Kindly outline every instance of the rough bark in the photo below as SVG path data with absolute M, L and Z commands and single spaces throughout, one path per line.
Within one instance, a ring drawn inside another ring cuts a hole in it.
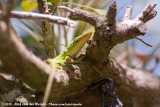
M 45 47 L 46 51 L 48 57 L 51 58 L 55 56 L 54 53 L 54 34 L 52 28 L 52 24 L 49 22 L 45 21 L 44 20 L 41 24 L 43 34 L 44 40 L 43 42 Z M 39 0 L 37 1 L 38 3 L 40 13 L 45 14 L 50 14 L 49 11 L 48 5 L 47 4 L 47 0 Z

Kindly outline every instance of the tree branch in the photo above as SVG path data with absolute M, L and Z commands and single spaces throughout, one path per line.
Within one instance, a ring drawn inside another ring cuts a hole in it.
M 23 76 L 23 81 L 25 82 L 35 89 L 44 90 L 46 81 L 49 73 L 51 70 L 51 68 L 46 64 L 30 52 L 19 39 L 18 37 L 13 30 L 11 30 L 12 27 L 8 24 L 2 20 L 0 22 L 0 58 L 5 68 L 5 72 L 12 74 L 19 78 L 22 78 Z M 33 75 L 34 77 L 34 78 L 32 77 Z
M 3 11 L 3 7 L 4 9 L 3 4 L 1 1 L 1 0 L 0 1 L 0 10 Z
M 129 19 L 131 15 L 132 9 L 132 7 L 131 7 L 127 9 L 126 10 L 124 17 L 122 21 L 123 22 L 118 23 L 117 26 L 117 34 L 120 35 L 124 35 L 122 36 L 118 36 L 120 37 L 116 38 L 115 43 L 118 40 L 120 44 L 121 43 L 123 42 L 127 39 L 128 40 L 134 38 L 139 35 L 144 35 L 147 31 L 147 27 L 146 29 L 145 23 L 150 20 L 156 16 L 156 11 L 154 9 L 156 5 L 156 3 L 152 4 L 151 6 L 151 4 L 145 7 L 145 9 L 133 20 L 127 20 Z M 129 11 L 128 15 L 127 12 L 127 11 Z M 127 15 L 129 18 L 126 18 Z M 115 39 L 114 37 L 113 39 Z
M 154 18 L 156 16 L 157 12 L 157 11 L 154 10 L 154 9 L 157 4 L 155 3 L 151 4 L 150 4 L 144 8 L 143 12 L 142 12 L 134 19 L 136 20 L 140 20 L 145 23 L 150 20 Z
M 116 21 L 117 9 L 117 5 L 115 1 L 112 5 L 111 4 L 109 8 L 106 16 L 108 20 L 108 23 L 110 26 L 115 25 Z
M 9 17 L 10 15 L 10 13 L 14 6 L 15 0 L 8 0 L 6 8 L 6 17 Z
M 38 58 L 30 51 L 26 48 L 22 41 L 20 41 L 18 37 L 10 25 L 5 22 L 6 21 L 0 20 L 0 58 L 2 62 L 2 64 L 4 68 L 4 72 L 7 73 L 11 74 L 20 79 L 31 87 L 39 91 L 42 91 L 42 93 L 45 89 L 47 80 L 50 73 L 52 71 L 50 66 Z M 58 68 L 55 72 L 55 76 L 54 78 L 55 80 L 54 85 L 54 89 L 52 90 L 53 94 L 62 95 L 60 94 L 65 92 L 61 91 L 64 89 L 64 86 L 68 85 L 69 79 L 69 75 L 63 70 L 59 70 Z M 61 90 L 60 88 L 61 86 Z
M 40 24 L 42 25 L 42 29 L 44 40 L 44 46 L 46 50 L 46 52 L 49 58 L 53 58 L 55 56 L 54 53 L 54 34 L 52 28 L 52 24 L 49 22 L 44 21 Z M 48 5 L 47 4 L 47 0 L 38 0 L 38 5 L 40 13 L 45 14 L 49 14 Z
M 135 38 L 148 46 L 153 47 L 153 45 L 146 42 L 140 38 L 138 37 Z
M 102 23 L 105 21 L 104 17 L 99 15 L 95 13 L 90 12 L 76 8 L 75 7 L 71 13 L 70 13 L 68 17 L 73 20 L 79 20 L 87 22 L 95 27 L 99 27 L 101 24 Z
M 76 23 L 73 21 L 66 18 L 61 17 L 57 16 L 42 14 L 29 12 L 25 12 L 11 11 L 11 16 L 9 17 L 13 18 L 24 19 L 29 19 L 42 21 L 46 21 L 58 24 L 66 25 L 71 27 L 75 27 Z

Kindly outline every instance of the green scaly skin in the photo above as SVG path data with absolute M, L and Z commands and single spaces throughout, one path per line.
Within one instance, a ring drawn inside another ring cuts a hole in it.
M 52 62 L 56 63 L 56 68 L 63 68 L 63 65 L 66 63 L 78 63 L 81 61 L 75 60 L 74 59 L 78 54 L 81 50 L 85 44 L 91 37 L 92 35 L 93 37 L 93 32 L 88 32 L 90 33 L 87 33 L 83 35 L 76 37 L 66 48 L 61 54 L 56 57 L 52 59 L 47 59 L 46 62 L 50 63 L 50 61 L 54 61 Z

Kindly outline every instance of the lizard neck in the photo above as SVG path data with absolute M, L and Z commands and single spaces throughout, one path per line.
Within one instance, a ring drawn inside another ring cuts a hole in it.
M 65 60 L 66 56 L 69 56 L 68 51 L 69 50 L 64 50 L 63 52 L 53 59 L 54 60 Z

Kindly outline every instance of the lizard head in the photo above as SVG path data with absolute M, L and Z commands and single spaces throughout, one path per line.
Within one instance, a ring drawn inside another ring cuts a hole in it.
M 76 56 L 81 50 L 85 44 L 91 37 L 93 33 L 94 32 L 91 32 L 84 34 L 75 38 L 71 43 L 72 44 L 67 47 L 69 54 L 72 58 L 76 57 Z

